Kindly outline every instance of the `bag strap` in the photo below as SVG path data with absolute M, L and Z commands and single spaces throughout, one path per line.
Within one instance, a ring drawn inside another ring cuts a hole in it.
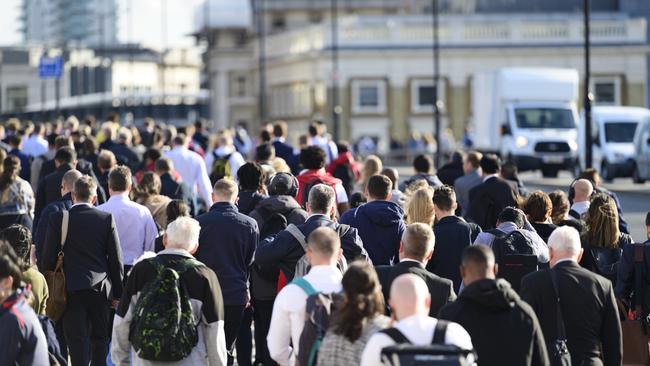
M 557 323 L 557 329 L 558 333 L 557 335 L 558 339 L 562 340 L 566 340 L 566 333 L 564 321 L 562 312 L 560 304 L 561 302 L 557 283 L 556 272 L 552 268 L 549 272 L 551 280 L 557 301 L 556 305 Z
M 643 302 L 645 289 L 644 282 L 645 275 L 644 244 L 634 244 L 634 270 L 635 292 L 634 301 L 635 307 L 634 307 L 638 317 L 643 317 Z
M 305 236 L 299 228 L 293 224 L 290 224 L 286 229 L 300 244 L 305 252 L 307 252 L 307 244 Z
M 339 224 L 336 230 L 340 238 L 345 237 L 343 236 L 347 235 L 351 228 L 351 226 L 346 224 Z
M 63 216 L 62 215 L 61 234 L 60 243 L 61 247 L 62 252 L 67 238 L 69 223 L 69 211 L 65 210 L 63 212 L 62 210 Z
M 388 328 L 380 331 L 380 333 L 384 334 L 390 338 L 397 344 L 411 344 L 411 341 L 400 331 L 396 328 L 392 327 L 394 328 Z
M 318 292 L 308 281 L 301 277 L 292 281 L 291 284 L 293 284 L 301 288 L 307 295 L 307 296 L 311 296 L 317 294 L 318 294 Z
M 439 319 L 436 324 L 431 344 L 436 345 L 445 344 L 446 334 L 449 322 L 444 320 Z

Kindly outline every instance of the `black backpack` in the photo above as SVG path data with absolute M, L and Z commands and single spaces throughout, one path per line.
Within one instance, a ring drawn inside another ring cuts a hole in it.
M 133 319 L 130 326 L 129 340 L 139 358 L 151 361 L 166 362 L 179 361 L 189 356 L 198 342 L 197 322 L 194 317 L 190 300 L 187 290 L 180 280 L 180 274 L 188 270 L 203 265 L 194 259 L 186 259 L 165 264 L 160 258 L 156 257 L 149 261 L 157 271 L 155 279 L 146 284 L 141 291 L 133 313 Z
M 433 338 L 431 344 L 427 346 L 414 346 L 404 334 L 396 328 L 388 328 L 379 332 L 389 337 L 396 343 L 396 345 L 383 348 L 381 352 L 382 364 L 389 366 L 414 366 L 418 365 L 443 366 L 466 366 L 470 365 L 472 361 L 469 356 L 474 354 L 469 350 L 464 350 L 456 346 L 449 345 L 445 345 L 445 340 L 446 332 L 449 322 L 442 320 L 438 320 L 434 332 Z
M 260 239 L 263 240 L 270 236 L 274 236 L 287 228 L 289 224 L 288 219 L 293 213 L 296 209 L 295 208 L 283 213 L 279 212 L 271 212 L 265 208 L 261 207 L 257 209 L 262 218 L 262 224 L 260 228 Z
M 507 280 L 515 291 L 519 291 L 521 280 L 524 276 L 538 270 L 538 262 L 532 241 L 519 230 L 515 230 L 507 234 L 497 229 L 487 231 L 495 236 L 495 238 L 492 243 L 492 247 L 499 270 L 498 277 Z
M 352 166 L 348 163 L 344 164 L 341 164 L 337 166 L 332 175 L 336 178 L 340 179 L 345 190 L 348 196 L 349 197 L 353 191 L 356 179 Z
M 309 193 L 313 187 L 319 184 L 324 184 L 329 185 L 322 179 L 317 177 L 313 179 L 306 184 L 305 185 L 302 192 L 302 209 L 306 209 L 309 198 Z

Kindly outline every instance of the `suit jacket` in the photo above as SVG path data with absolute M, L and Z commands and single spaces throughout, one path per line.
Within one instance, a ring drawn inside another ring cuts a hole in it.
M 196 198 L 191 189 L 187 184 L 180 182 L 175 181 L 173 177 L 168 172 L 160 176 L 161 184 L 161 190 L 160 194 L 168 197 L 172 199 L 178 199 L 184 201 L 190 208 L 190 212 L 194 217 L 197 213 L 197 207 Z
M 464 249 L 473 243 L 473 233 L 472 226 L 459 217 L 453 216 L 449 216 L 441 219 L 435 224 L 433 228 L 436 240 L 433 255 L 427 266 L 427 270 L 443 278 L 449 279 L 453 282 L 455 291 L 458 291 L 462 281 L 459 268 L 461 263 L 462 255 Z
M 399 263 L 393 266 L 377 266 L 375 269 L 379 278 L 388 310 L 388 301 L 390 297 L 390 288 L 394 280 L 399 276 L 403 274 L 414 274 L 422 278 L 427 285 L 431 296 L 430 316 L 436 317 L 442 307 L 456 299 L 456 294 L 454 290 L 452 281 L 440 277 L 426 270 L 422 264 L 418 262 L 407 260 Z
M 557 337 L 557 302 L 549 271 L 555 271 L 557 276 L 558 289 L 561 302 L 560 306 L 564 320 L 569 351 L 574 365 L 620 365 L 622 360 L 622 343 L 621 328 L 617 307 L 611 282 L 607 279 L 582 268 L 576 262 L 569 261 L 559 263 L 552 269 L 535 272 L 523 277 L 521 284 L 521 297 L 532 306 L 540 321 L 547 345 L 552 345 Z
M 85 204 L 72 206 L 69 211 L 69 224 L 64 249 L 64 269 L 67 289 L 69 293 L 81 290 L 94 289 L 102 291 L 108 296 L 112 291 L 112 298 L 120 299 L 122 292 L 123 264 L 119 238 L 112 215 Z M 61 249 L 60 241 L 63 212 L 56 212 L 51 215 L 42 256 L 41 271 L 51 271 L 55 269 L 58 254 Z
M 299 169 L 297 160 L 293 147 L 285 142 L 277 140 L 272 143 L 275 149 L 276 156 L 284 159 L 291 169 L 293 174 L 297 175 L 299 173 Z
M 34 228 L 33 240 L 35 247 L 37 262 L 41 263 L 42 252 L 46 239 L 47 230 L 49 225 L 49 219 L 52 214 L 66 210 L 69 210 L 73 203 L 69 192 L 60 199 L 47 205 L 42 212 L 39 220 L 34 222 Z
M 481 184 L 482 180 L 481 175 L 475 170 L 455 180 L 454 184 L 454 188 L 457 198 L 458 205 L 460 206 L 461 212 L 463 216 L 466 216 L 469 206 L 469 193 L 471 189 Z
M 508 183 L 503 179 L 496 177 L 492 177 L 469 191 L 469 206 L 467 214 L 468 218 L 480 226 L 484 230 L 493 229 L 496 224 L 497 218 L 501 211 L 506 207 L 517 207 L 517 201 L 516 194 Z

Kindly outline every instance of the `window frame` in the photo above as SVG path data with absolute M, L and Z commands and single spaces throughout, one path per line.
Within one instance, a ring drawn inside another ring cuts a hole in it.
M 434 114 L 434 105 L 422 105 L 419 103 L 420 97 L 420 88 L 429 86 L 431 87 L 435 87 L 435 81 L 431 78 L 418 78 L 410 80 L 410 104 L 412 114 Z M 441 114 L 444 110 L 445 100 L 445 92 L 444 81 L 441 77 L 438 81 L 438 101 L 442 102 Z
M 379 115 L 383 115 L 387 113 L 387 83 L 385 79 L 357 79 L 351 81 L 351 90 L 352 102 L 351 106 L 352 114 L 357 115 L 370 114 Z M 361 88 L 365 88 L 367 87 L 375 87 L 377 90 L 377 106 L 361 106 Z
M 622 105 L 622 95 L 621 91 L 622 85 L 621 76 L 594 76 L 590 82 L 590 89 L 594 96 L 594 105 L 605 106 L 615 106 Z M 613 84 L 614 88 L 614 101 L 610 102 L 600 102 L 597 100 L 596 87 L 597 84 L 609 84 L 609 83 Z

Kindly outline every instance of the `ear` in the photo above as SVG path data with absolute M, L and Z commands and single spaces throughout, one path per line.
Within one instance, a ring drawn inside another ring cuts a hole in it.
M 579 261 L 580 263 L 583 256 L 584 252 L 584 248 L 581 248 L 577 259 L 578 263 Z
M 393 195 L 391 190 L 388 194 L 386 200 L 389 201 L 391 200 Z
M 425 307 L 427 310 L 430 309 L 431 305 L 431 295 L 429 294 L 428 293 L 425 299 Z
M 339 248 L 338 254 L 337 257 L 337 261 L 341 260 L 341 259 L 343 256 L 343 252 L 342 248 Z
M 402 241 L 400 241 L 399 253 L 402 254 L 404 253 L 404 245 Z
M 191 250 L 189 250 L 189 253 L 193 255 L 197 252 L 198 248 L 198 242 L 196 245 L 195 244 Z
M 461 279 L 464 279 L 465 277 L 465 269 L 463 265 L 462 264 L 459 266 L 459 270 L 461 277 Z
M 217 197 L 215 193 L 214 194 L 214 190 L 211 195 L 213 203 L 214 202 L 218 201 L 217 200 Z
M 168 244 L 168 236 L 166 232 L 163 236 L 163 247 L 166 248 L 167 248 Z
M 14 280 L 12 276 L 9 276 L 0 281 L 1 284 L 0 287 L 2 287 L 5 289 L 11 290 L 13 288 L 13 284 Z
M 498 264 L 495 263 L 494 267 L 493 268 L 493 273 L 495 277 L 498 275 Z
M 428 262 L 430 260 L 431 260 L 433 254 L 433 250 L 431 251 L 430 251 L 426 258 Z
M 96 205 L 97 201 L 97 196 L 94 196 L 92 199 L 92 205 Z

